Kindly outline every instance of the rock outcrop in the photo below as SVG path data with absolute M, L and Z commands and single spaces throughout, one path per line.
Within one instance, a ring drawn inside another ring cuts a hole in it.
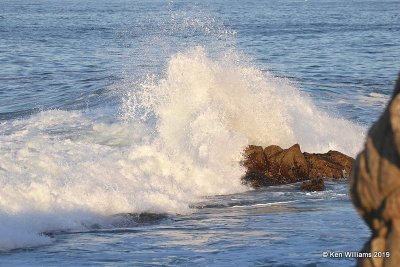
M 264 149 L 260 146 L 248 146 L 245 151 L 243 165 L 247 168 L 247 172 L 243 180 L 244 183 L 256 188 L 265 186 L 285 184 L 308 180 L 314 178 L 334 178 L 332 179 L 346 178 L 350 174 L 352 166 L 354 160 L 350 157 L 336 151 L 330 151 L 324 154 L 318 154 L 302 153 L 299 145 L 296 144 L 287 149 L 282 149 L 281 147 L 274 145 L 269 146 Z
M 372 235 L 370 239 L 363 248 L 363 252 L 371 253 L 372 257 L 358 259 L 358 266 L 369 267 L 376 267 L 380 266 L 393 267 L 400 266 L 400 80 L 399 78 L 393 96 L 386 109 L 377 122 L 373 125 L 369 131 L 364 150 L 358 156 L 356 160 L 351 181 L 351 191 L 352 201 L 360 214 L 372 231 Z M 387 251 L 390 255 L 386 254 Z
M 287 149 L 282 149 L 277 146 L 269 146 L 265 148 L 264 153 L 266 156 L 267 167 L 264 173 L 267 177 L 273 177 L 278 180 L 278 183 L 291 183 L 303 180 L 306 177 L 308 177 L 309 169 L 306 159 L 302 153 L 298 144 L 296 144 L 291 147 Z
M 314 154 L 304 153 L 305 158 L 309 164 L 309 178 L 327 177 L 336 179 L 350 176 L 353 163 L 354 159 L 346 155 L 336 151 L 330 151 L 324 154 Z
M 321 191 L 325 190 L 325 184 L 323 178 L 315 178 L 310 180 L 302 182 L 300 189 L 304 191 L 310 191 L 308 192 L 317 191 Z
M 260 172 L 263 173 L 266 167 L 266 160 L 263 149 L 261 146 L 257 146 L 251 145 L 246 148 L 244 156 L 246 160 L 242 164 L 248 169 L 246 170 L 251 170 L 251 172 L 256 172 L 256 173 Z

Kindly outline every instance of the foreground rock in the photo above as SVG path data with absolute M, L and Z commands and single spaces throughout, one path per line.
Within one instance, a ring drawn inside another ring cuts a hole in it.
M 304 181 L 301 185 L 300 189 L 304 191 L 310 191 L 308 192 L 317 191 L 321 191 L 325 190 L 325 184 L 323 178 L 315 178 L 313 179 L 308 181 Z
M 247 168 L 247 172 L 242 182 L 256 188 L 266 186 L 292 183 L 307 180 L 314 178 L 331 178 L 336 179 L 348 177 L 351 172 L 352 166 L 354 159 L 337 151 L 330 151 L 324 154 L 318 154 L 302 153 L 299 145 L 296 144 L 286 150 L 276 145 L 269 146 L 264 149 L 260 146 L 248 146 L 244 153 L 244 160 L 243 165 Z
M 398 80 L 396 88 L 391 101 L 381 117 L 370 129 L 364 149 L 357 157 L 351 182 L 351 194 L 353 202 L 359 212 L 372 231 L 372 235 L 369 241 L 364 246 L 363 252 L 370 252 L 372 257 L 358 259 L 358 266 L 385 266 L 390 267 L 400 266 L 400 80 Z M 390 252 L 390 257 L 384 252 Z M 384 257 L 373 257 L 378 255 Z

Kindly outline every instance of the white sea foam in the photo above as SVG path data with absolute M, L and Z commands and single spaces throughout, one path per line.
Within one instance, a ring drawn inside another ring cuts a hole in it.
M 332 117 L 320 110 L 289 81 L 263 72 L 248 64 L 242 64 L 241 58 L 233 52 L 227 53 L 219 58 L 210 58 L 204 48 L 198 47 L 171 56 L 165 75 L 148 77 L 140 86 L 131 88 L 122 96 L 121 119 L 113 122 L 104 122 L 79 111 L 45 111 L 25 119 L 2 122 L 0 133 L 0 250 L 48 243 L 52 239 L 40 233 L 52 230 L 83 228 L 91 224 L 106 224 L 106 217 L 117 213 L 136 212 L 190 213 L 189 204 L 200 200 L 202 196 L 234 193 L 247 190 L 239 181 L 244 172 L 239 163 L 243 148 L 249 144 L 289 146 L 299 142 L 303 150 L 314 152 L 325 152 L 330 149 L 336 149 L 354 156 L 363 140 L 363 129 L 347 120 Z
M 203 48 L 198 47 L 185 53 L 180 53 L 172 57 L 169 63 L 166 77 L 158 80 L 153 77 L 142 83 L 142 90 L 131 92 L 125 102 L 125 110 L 129 110 L 125 117 L 140 113 L 144 110 L 158 118 L 158 131 L 164 140 L 171 138 L 168 142 L 176 142 L 181 144 L 187 141 L 184 135 L 189 133 L 181 130 L 182 126 L 194 126 L 198 120 L 204 119 L 200 128 L 204 131 L 215 125 L 220 125 L 229 132 L 243 137 L 250 143 L 264 145 L 275 144 L 286 147 L 298 142 L 305 151 L 325 152 L 330 149 L 337 149 L 353 156 L 359 150 L 363 129 L 356 125 L 343 119 L 335 118 L 316 108 L 310 99 L 306 97 L 287 79 L 278 78 L 269 73 L 263 73 L 255 67 L 241 64 L 241 57 L 233 52 L 225 54 L 220 58 L 215 60 L 210 59 Z M 190 133 L 196 135 L 199 133 Z

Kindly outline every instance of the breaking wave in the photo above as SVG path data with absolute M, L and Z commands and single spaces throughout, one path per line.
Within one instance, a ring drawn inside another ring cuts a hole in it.
M 1 122 L 0 127 L 0 250 L 50 243 L 52 238 L 41 233 L 49 231 L 86 228 L 93 224 L 112 227 L 109 216 L 121 213 L 139 213 L 144 212 L 181 214 L 191 212 L 190 204 L 201 200 L 204 196 L 235 193 L 249 190 L 239 182 L 244 171 L 240 164 L 243 148 L 249 144 L 290 146 L 298 142 L 304 151 L 325 152 L 331 149 L 339 150 L 354 156 L 360 147 L 363 139 L 363 128 L 351 122 L 331 116 L 320 110 L 290 81 L 259 70 L 233 51 L 214 57 L 209 56 L 205 47 L 195 47 L 171 56 L 164 74 L 148 76 L 139 83 L 126 80 L 124 86 L 129 88 L 121 96 L 118 118 L 110 119 L 92 115 L 102 112 L 101 108 L 93 112 L 50 110 L 41 112 L 28 118 Z

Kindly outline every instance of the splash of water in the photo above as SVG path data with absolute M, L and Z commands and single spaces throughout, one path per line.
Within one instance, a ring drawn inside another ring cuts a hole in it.
M 79 111 L 45 111 L 26 119 L 3 122 L 0 129 L 0 229 L 0 250 L 47 243 L 51 240 L 40 233 L 51 230 L 84 228 L 93 223 L 106 225 L 108 216 L 119 213 L 139 212 L 173 213 L 190 213 L 189 205 L 208 195 L 228 194 L 248 190 L 239 181 L 244 172 L 240 164 L 243 148 L 249 144 L 269 145 L 274 144 L 286 147 L 298 142 L 304 150 L 312 152 L 325 152 L 331 148 L 353 155 L 358 151 L 363 134 L 363 128 L 348 121 L 332 117 L 320 110 L 289 81 L 263 72 L 248 64 L 243 64 L 240 56 L 232 52 L 226 53 L 218 58 L 210 58 L 203 47 L 196 47 L 185 52 L 172 55 L 165 74 L 160 78 L 150 76 L 140 84 L 139 88 L 133 88 L 123 96 L 121 111 L 123 120 L 101 121 Z
M 152 75 L 140 85 L 139 91 L 129 92 L 123 103 L 124 117 L 128 118 L 141 116 L 152 118 L 157 121 L 157 129 L 160 137 L 175 148 L 180 144 L 190 142 L 190 136 L 198 136 L 201 131 L 211 133 L 215 130 L 216 124 L 222 128 L 217 131 L 227 131 L 237 138 L 243 138 L 245 142 L 240 143 L 239 147 L 245 143 L 264 145 L 276 144 L 283 147 L 287 147 L 299 142 L 304 150 L 315 152 L 325 152 L 331 149 L 339 150 L 354 156 L 360 147 L 360 139 L 363 135 L 363 128 L 355 124 L 340 118 L 336 118 L 316 108 L 310 99 L 304 95 L 287 79 L 274 77 L 271 73 L 262 72 L 253 66 L 246 64 L 242 64 L 242 57 L 233 51 L 225 54 L 218 59 L 210 59 L 203 47 L 197 47 L 184 53 L 178 53 L 171 58 L 164 78 L 157 79 Z M 198 128 L 189 132 L 189 128 L 199 124 Z M 237 141 L 231 142 L 234 147 Z M 227 138 L 225 142 L 231 140 Z

